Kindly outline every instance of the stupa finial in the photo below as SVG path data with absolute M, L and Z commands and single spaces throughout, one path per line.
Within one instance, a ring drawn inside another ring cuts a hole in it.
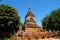
M 28 6 L 28 10 L 30 11 L 31 10 L 30 7 L 30 3 Z

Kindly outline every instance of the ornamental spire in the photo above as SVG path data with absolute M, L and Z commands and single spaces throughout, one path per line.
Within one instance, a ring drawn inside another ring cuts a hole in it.
M 30 16 L 35 17 L 32 12 L 30 8 L 30 5 L 28 5 L 28 11 L 26 16 L 24 17 L 26 17 Z
M 30 7 L 30 3 L 28 6 L 28 10 L 31 11 Z

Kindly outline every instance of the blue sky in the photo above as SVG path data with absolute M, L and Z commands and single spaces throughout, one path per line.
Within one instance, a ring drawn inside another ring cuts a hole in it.
M 2 0 L 1 2 L 0 0 L 0 4 L 7 4 L 14 8 L 18 11 L 18 14 L 21 18 L 21 20 L 24 24 L 25 15 L 27 14 L 28 10 L 28 6 L 30 3 L 30 7 L 32 12 L 35 16 L 35 20 L 37 24 L 37 25 L 41 26 L 41 22 L 44 17 L 49 14 L 50 14 L 51 11 L 56 9 L 60 8 L 60 0 Z

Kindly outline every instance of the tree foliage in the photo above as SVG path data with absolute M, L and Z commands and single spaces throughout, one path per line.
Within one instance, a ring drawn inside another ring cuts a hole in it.
M 5 4 L 1 5 L 0 6 L 0 37 L 10 36 L 8 35 L 13 34 L 14 34 L 15 31 L 16 33 L 19 28 L 19 24 L 20 22 L 19 18 L 20 19 L 16 10 L 13 8 L 7 5 L 3 5 Z
M 52 11 L 51 14 L 50 14 L 43 19 L 42 21 L 42 25 L 43 25 L 45 29 L 49 30 L 50 28 L 53 32 L 54 30 L 57 31 L 57 30 L 60 31 L 60 7 L 59 9 Z

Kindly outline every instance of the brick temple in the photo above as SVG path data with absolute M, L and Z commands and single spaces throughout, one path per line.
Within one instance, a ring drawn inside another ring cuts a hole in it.
M 39 32 L 41 27 L 39 27 L 36 23 L 34 19 L 35 19 L 35 17 L 31 11 L 30 8 L 29 9 L 26 16 L 25 15 L 25 20 L 24 25 L 22 29 L 23 31 L 28 32 L 28 34 L 32 35 L 33 34 L 38 34 L 38 32 Z

